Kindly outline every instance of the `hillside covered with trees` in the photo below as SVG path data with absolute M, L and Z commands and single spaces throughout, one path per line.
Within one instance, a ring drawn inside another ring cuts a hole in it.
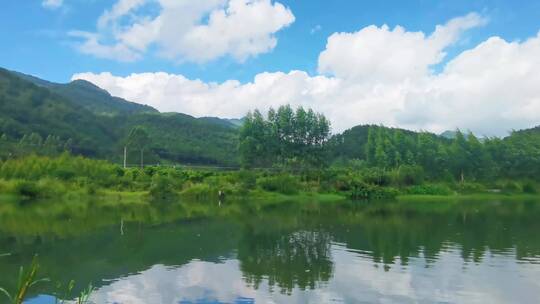
M 2 139 L 0 158 L 23 156 L 31 153 L 50 154 L 51 149 L 42 149 L 43 145 L 51 146 L 51 138 L 55 138 L 55 150 L 68 151 L 74 154 L 95 158 L 104 159 L 120 163 L 123 156 L 123 148 L 131 130 L 136 127 L 143 127 L 148 134 L 149 141 L 145 143 L 148 163 L 178 163 L 224 165 L 234 165 L 238 163 L 235 151 L 237 146 L 237 125 L 225 120 L 202 118 L 198 119 L 188 115 L 175 113 L 161 113 L 150 107 L 130 102 L 111 96 L 105 91 L 86 81 L 75 81 L 68 84 L 55 84 L 31 76 L 0 69 L 0 135 Z M 139 163 L 139 153 L 128 148 L 128 163 Z
M 496 179 L 538 179 L 540 175 L 540 127 L 514 132 L 504 138 L 478 138 L 472 133 L 465 134 L 458 130 L 451 132 L 452 136 L 441 136 L 426 132 L 419 132 L 373 125 L 361 125 L 332 136 L 330 122 L 321 114 L 308 109 L 283 106 L 264 114 L 257 110 L 248 113 L 243 120 L 229 120 L 212 117 L 195 118 L 181 113 L 161 113 L 151 107 L 112 97 L 109 93 L 86 81 L 76 81 L 66 84 L 56 84 L 31 76 L 0 69 L 0 159 L 15 158 L 34 153 L 46 156 L 55 156 L 67 151 L 73 154 L 111 161 L 121 165 L 125 147 L 128 165 L 138 165 L 143 157 L 145 164 L 189 164 L 254 168 L 278 168 L 295 171 L 322 170 L 330 167 L 367 170 L 375 169 L 384 172 L 414 172 L 419 178 L 436 181 L 484 181 Z M 137 128 L 144 131 L 144 142 L 132 145 L 128 136 Z
M 479 139 L 472 133 L 465 134 L 457 129 L 452 139 L 427 132 L 418 132 L 372 125 L 358 126 L 330 137 L 328 121 L 321 115 L 299 108 L 294 112 L 288 105 L 275 110 L 271 109 L 266 118 L 258 111 L 249 114 L 240 133 L 240 153 L 243 164 L 248 167 L 267 166 L 288 164 L 293 167 L 299 164 L 305 168 L 322 168 L 330 166 L 347 168 L 374 169 L 387 172 L 408 170 L 415 173 L 418 178 L 436 181 L 488 181 L 498 179 L 540 179 L 540 127 L 514 132 L 502 139 L 498 138 Z

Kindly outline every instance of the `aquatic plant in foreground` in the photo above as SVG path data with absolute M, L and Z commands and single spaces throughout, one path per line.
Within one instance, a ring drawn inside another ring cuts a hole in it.
M 32 261 L 30 268 L 26 272 L 23 266 L 20 267 L 17 287 L 13 294 L 9 292 L 5 289 L 0 287 L 0 292 L 9 298 L 10 302 L 14 304 L 22 304 L 25 298 L 31 287 L 41 282 L 50 281 L 46 278 L 36 279 L 39 266 L 37 262 L 37 256 L 35 256 Z

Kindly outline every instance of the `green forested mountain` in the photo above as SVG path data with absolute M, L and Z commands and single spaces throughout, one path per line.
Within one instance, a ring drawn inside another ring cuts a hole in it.
M 89 82 L 84 80 L 75 80 L 66 84 L 54 83 L 32 76 L 16 72 L 11 72 L 23 79 L 31 82 L 38 86 L 44 87 L 55 93 L 68 99 L 74 103 L 78 104 L 91 111 L 97 114 L 110 115 L 132 113 L 153 112 L 157 114 L 157 110 L 149 106 L 127 101 L 121 98 L 111 96 L 108 92 Z
M 50 135 L 63 143 L 70 141 L 70 150 L 76 154 L 107 159 L 119 162 L 122 156 L 124 142 L 131 129 L 139 125 L 145 128 L 149 136 L 147 151 L 148 161 L 164 161 L 200 164 L 234 165 L 238 163 L 236 155 L 237 129 L 226 120 L 195 118 L 188 115 L 172 113 L 161 113 L 150 107 L 129 102 L 119 98 L 111 97 L 109 93 L 86 81 L 75 81 L 65 85 L 52 83 L 33 77 L 0 69 L 0 136 L 5 135 L 6 141 L 11 143 L 10 148 L 4 150 L 4 154 L 15 154 L 25 150 L 38 150 Z M 130 157 L 132 163 L 138 163 L 138 156 L 131 152 Z
M 30 76 L 0 69 L 0 158 L 32 151 L 61 151 L 67 149 L 76 154 L 122 162 L 123 146 L 128 146 L 128 163 L 135 164 L 139 162 L 141 149 L 127 145 L 128 134 L 136 127 L 144 129 L 147 135 L 144 150 L 146 163 L 165 162 L 173 163 L 236 166 L 240 164 L 240 154 L 248 153 L 249 163 L 261 166 L 273 166 L 276 159 L 281 165 L 310 163 L 306 154 L 312 154 L 313 139 L 299 135 L 303 129 L 306 136 L 316 134 L 306 128 L 313 121 L 313 127 L 317 127 L 316 119 L 306 119 L 315 115 L 309 111 L 294 112 L 290 107 L 284 107 L 281 112 L 272 112 L 268 119 L 254 119 L 247 130 L 248 118 L 235 120 L 212 117 L 197 118 L 179 113 L 161 113 L 150 107 L 126 101 L 112 96 L 107 92 L 86 81 L 76 81 L 66 84 L 56 84 Z M 479 139 L 472 134 L 464 134 L 458 131 L 447 132 L 443 135 L 370 125 L 360 125 L 335 135 L 317 140 L 319 157 L 316 163 L 335 164 L 346 164 L 352 160 L 363 166 L 390 169 L 405 166 L 417 166 L 422 168 L 427 176 L 433 178 L 463 178 L 483 179 L 495 176 L 514 178 L 537 178 L 540 174 L 540 127 L 514 132 L 503 139 L 495 138 Z M 241 145 L 239 137 L 245 141 Z
M 408 172 L 415 177 L 441 181 L 484 181 L 498 179 L 540 179 L 540 127 L 514 132 L 504 139 L 494 138 L 479 139 L 473 133 L 464 134 L 459 129 L 455 131 L 452 139 L 426 132 L 414 132 L 406 130 L 373 125 L 357 126 L 331 137 L 322 136 L 320 141 L 310 138 L 318 133 L 319 125 L 316 119 L 309 119 L 311 111 L 299 108 L 295 111 L 286 105 L 276 110 L 270 109 L 266 117 L 257 111 L 249 114 L 240 132 L 240 152 L 242 164 L 253 167 L 259 166 L 299 164 L 303 167 L 310 166 L 314 169 L 329 163 L 342 168 L 373 169 L 383 172 L 393 172 L 398 175 Z M 313 158 L 321 143 L 324 148 L 320 157 L 316 157 L 316 162 L 307 161 Z
M 527 178 L 540 179 L 540 125 L 534 128 L 512 132 L 511 135 L 502 139 L 493 139 L 487 142 L 487 147 L 493 156 L 495 161 L 500 165 L 502 170 L 509 176 L 515 178 Z
M 245 118 L 239 119 L 232 119 L 213 117 L 202 117 L 199 119 L 203 120 L 226 126 L 230 126 L 238 128 L 242 126 L 244 122 Z
M 407 141 L 415 141 L 419 133 L 407 130 L 374 125 L 359 125 L 347 130 L 340 134 L 334 135 L 331 140 L 332 152 L 333 157 L 345 159 L 355 159 L 366 160 L 366 145 L 368 142 L 368 137 L 370 130 L 388 130 L 396 133 L 396 136 L 401 136 Z M 439 138 L 433 134 L 431 136 L 439 140 L 444 141 L 444 138 Z
M 114 137 L 107 128 L 108 119 L 99 119 L 90 111 L 64 97 L 52 92 L 44 87 L 40 87 L 18 77 L 8 71 L 0 69 L 0 133 L 5 134 L 10 139 L 20 139 L 25 135 L 35 133 L 43 138 L 52 135 L 58 136 L 64 140 L 71 139 L 77 147 L 77 152 L 91 156 L 100 156 L 99 146 L 111 146 L 114 142 Z
M 413 132 L 405 130 L 374 126 L 358 126 L 333 137 L 331 142 L 330 149 L 335 159 L 343 161 L 354 159 L 360 161 L 364 166 L 388 169 L 395 169 L 404 166 L 419 166 L 429 179 L 483 180 L 499 178 L 526 179 L 540 179 L 540 127 L 515 132 L 504 138 L 478 138 L 472 133 L 465 134 L 458 130 L 452 132 L 452 137 L 440 136 L 426 132 Z
M 168 160 L 177 163 L 222 165 L 238 165 L 237 148 L 237 129 L 226 121 L 220 121 L 216 122 L 179 113 L 140 113 L 133 115 L 123 115 L 114 117 L 115 125 L 117 125 L 120 136 L 127 134 L 134 126 L 143 126 L 149 136 L 154 153 L 161 159 Z

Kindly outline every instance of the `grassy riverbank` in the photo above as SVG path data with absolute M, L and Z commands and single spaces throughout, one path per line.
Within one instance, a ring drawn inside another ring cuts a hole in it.
M 65 201 L 83 200 L 90 198 L 97 200 L 132 203 L 149 202 L 164 202 L 169 203 L 191 201 L 205 202 L 234 201 L 248 202 L 259 201 L 310 201 L 333 202 L 347 199 L 364 201 L 369 200 L 389 200 L 397 198 L 401 200 L 426 199 L 436 198 L 440 200 L 495 198 L 500 199 L 516 196 L 533 196 L 538 194 L 538 183 L 531 180 L 463 181 L 452 181 L 425 180 L 415 168 L 404 166 L 399 170 L 387 171 L 375 168 L 365 168 L 355 169 L 339 167 L 320 170 L 289 170 L 285 169 L 225 171 L 199 170 L 166 167 L 124 168 L 108 162 L 64 155 L 55 158 L 32 156 L 4 161 L 0 167 L 0 201 L 17 200 L 22 205 L 38 200 L 55 199 Z

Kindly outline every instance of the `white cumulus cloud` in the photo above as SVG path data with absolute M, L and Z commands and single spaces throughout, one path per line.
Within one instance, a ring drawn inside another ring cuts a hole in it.
M 256 108 L 263 110 L 287 103 L 309 107 L 326 114 L 332 122 L 334 131 L 338 132 L 358 124 L 372 123 L 438 132 L 459 127 L 484 135 L 505 135 L 508 130 L 534 126 L 540 123 L 540 42 L 540 34 L 523 41 L 507 41 L 498 37 L 492 37 L 446 61 L 440 73 L 434 73 L 430 66 L 443 63 L 446 48 L 457 42 L 465 30 L 485 23 L 485 19 L 475 14 L 469 14 L 436 27 L 432 33 L 410 32 L 402 27 L 393 28 L 369 26 L 354 33 L 341 33 L 330 35 L 326 48 L 319 57 L 319 75 L 311 75 L 302 71 L 260 73 L 247 83 L 231 80 L 220 83 L 211 83 L 166 73 L 140 73 L 122 77 L 106 73 L 82 73 L 73 75 L 72 79 L 85 79 L 94 83 L 116 95 L 133 101 L 152 105 L 162 111 L 176 111 L 198 116 L 242 117 L 248 110 Z
M 129 62 L 137 60 L 141 58 L 141 55 L 137 52 L 126 46 L 122 44 L 108 45 L 104 45 L 99 42 L 99 35 L 94 33 L 87 32 L 81 31 L 71 31 L 67 34 L 72 37 L 80 38 L 85 41 L 75 47 L 82 53 L 92 55 L 99 58 L 115 59 L 116 60 L 125 62 Z
M 156 46 L 159 55 L 175 61 L 188 61 L 202 63 L 226 56 L 231 56 L 240 62 L 274 49 L 277 43 L 276 33 L 294 22 L 295 18 L 291 11 L 281 3 L 268 0 L 209 0 L 187 1 L 157 0 L 118 0 L 112 8 L 104 12 L 97 22 L 97 32 L 77 36 L 84 41 L 78 47 L 82 52 L 104 58 L 126 61 L 134 61 L 146 54 L 151 46 Z M 157 5 L 159 13 L 152 15 L 151 5 Z M 109 55 L 101 50 L 116 50 Z M 126 54 L 125 59 L 117 54 Z
M 522 42 L 509 42 L 497 37 L 491 37 L 474 48 L 463 52 L 447 64 L 442 73 L 434 76 L 416 90 L 409 92 L 405 99 L 404 109 L 397 118 L 399 123 L 430 129 L 441 129 L 459 126 L 473 130 L 480 134 L 503 134 L 508 130 L 525 128 L 540 124 L 540 57 L 540 32 L 537 35 Z
M 353 78 L 357 81 L 386 82 L 399 82 L 409 79 L 416 79 L 430 74 L 429 67 L 438 63 L 445 57 L 444 49 L 456 42 L 462 32 L 473 27 L 483 24 L 485 20 L 474 12 L 468 15 L 450 20 L 447 24 L 438 26 L 430 36 L 426 36 L 423 32 L 410 32 L 398 25 L 392 30 L 386 25 L 379 27 L 373 25 L 366 27 L 355 33 L 335 33 L 328 38 L 326 49 L 319 55 L 319 72 L 331 74 L 343 78 Z

